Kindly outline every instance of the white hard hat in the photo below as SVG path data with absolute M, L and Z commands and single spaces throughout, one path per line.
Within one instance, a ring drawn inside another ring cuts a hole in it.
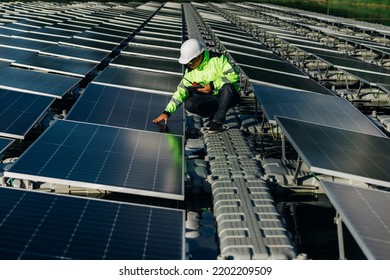
M 183 43 L 180 50 L 180 54 L 179 63 L 184 64 L 186 64 L 198 56 L 204 51 L 204 47 L 198 40 L 194 39 L 189 39 Z

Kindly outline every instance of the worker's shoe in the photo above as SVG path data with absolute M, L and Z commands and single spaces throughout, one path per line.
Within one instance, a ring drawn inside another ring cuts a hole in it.
M 211 121 L 210 127 L 208 131 L 210 132 L 208 133 L 217 133 L 222 131 L 222 123 L 221 123 L 217 121 Z

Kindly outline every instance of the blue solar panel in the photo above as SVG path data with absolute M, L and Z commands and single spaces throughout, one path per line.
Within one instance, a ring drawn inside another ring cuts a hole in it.
M 167 95 L 155 94 L 126 89 L 91 84 L 80 97 L 69 113 L 66 118 L 70 120 L 122 127 L 158 132 L 165 132 L 180 135 L 184 135 L 184 106 L 180 107 L 177 112 L 170 117 L 169 125 L 165 128 L 153 123 L 152 120 L 161 113 L 162 109 L 169 101 L 171 97 Z
M 151 71 L 155 71 L 163 73 L 167 73 L 179 75 L 183 74 L 183 69 L 182 65 L 175 60 L 168 59 L 142 56 L 130 55 L 120 55 L 110 63 L 110 66 L 113 66 L 125 68 L 131 68 L 144 70 Z
M 157 133 L 90 124 L 64 120 L 59 120 L 34 142 L 10 168 L 6 173 L 9 178 L 27 179 L 32 181 L 47 182 L 80 187 L 97 189 L 179 200 L 184 200 L 183 157 L 183 142 L 182 137 L 170 134 Z
M 34 56 L 30 56 L 26 58 L 18 60 L 10 64 L 13 66 L 21 67 L 54 73 L 66 75 L 83 78 L 89 73 L 96 67 L 98 63 L 76 60 L 62 58 L 58 57 L 35 54 Z
M 28 132 L 38 120 L 42 117 L 54 100 L 54 98 L 12 91 L 0 89 L 0 135 L 13 138 L 23 139 Z
M 390 187 L 390 139 L 384 136 L 382 137 L 311 123 L 276 116 L 277 123 L 278 123 L 291 143 L 302 158 L 309 167 L 310 171 L 348 179 L 375 185 Z
M 379 136 L 385 136 L 371 121 L 346 99 L 336 96 L 317 94 L 311 92 L 299 91 L 283 88 L 271 87 L 259 85 L 253 85 L 255 95 L 258 99 L 262 107 L 267 118 L 270 122 L 275 121 L 275 116 L 280 116 L 300 120 L 304 120 L 309 122 L 331 126 Z
M 5 138 L 1 138 L 0 136 L 0 154 L 4 152 L 14 141 L 14 140 L 9 139 Z
M 61 99 L 65 94 L 78 85 L 81 80 L 77 78 L 54 74 L 37 72 L 28 70 L 15 68 L 6 66 L 7 67 L 0 66 L 0 88 L 19 91 L 36 94 L 54 97 Z
M 184 216 L 183 211 L 124 203 L 112 202 L 31 191 L 20 190 L 2 187 L 0 191 L 0 259 L 12 260 L 21 259 L 39 259 L 43 260 L 58 259 L 120 260 L 172 259 L 184 259 Z
M 122 69 L 115 67 L 108 66 L 105 70 L 92 81 L 92 83 L 104 85 L 109 86 L 114 86 L 124 88 L 143 90 L 170 94 L 175 91 L 182 78 L 181 75 L 177 75 L 147 71 L 131 69 Z
M 389 214 L 390 208 L 390 193 L 387 191 L 382 191 L 373 189 L 356 187 L 321 180 L 320 183 L 335 208 L 364 253 L 368 259 L 375 259 L 390 260 L 390 218 Z

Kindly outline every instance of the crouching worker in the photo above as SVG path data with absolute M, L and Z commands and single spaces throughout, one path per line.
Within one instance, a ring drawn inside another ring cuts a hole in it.
M 212 52 L 208 50 L 196 39 L 189 39 L 182 44 L 180 52 L 179 63 L 186 65 L 184 76 L 162 114 L 152 121 L 155 123 L 159 123 L 163 121 L 167 126 L 169 118 L 184 101 L 186 110 L 203 118 L 209 117 L 211 120 L 209 132 L 220 132 L 224 123 L 228 109 L 238 104 L 240 99 L 239 86 L 239 77 L 225 55 Z

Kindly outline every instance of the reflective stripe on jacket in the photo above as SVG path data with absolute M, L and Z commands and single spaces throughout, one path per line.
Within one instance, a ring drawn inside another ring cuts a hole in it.
M 238 91 L 239 89 L 239 75 L 237 74 L 225 55 L 215 53 L 205 50 L 203 54 L 204 56 L 202 63 L 195 69 L 186 69 L 184 76 L 166 107 L 164 111 L 170 114 L 174 113 L 177 109 L 189 96 L 186 87 L 191 86 L 191 83 L 197 83 L 201 85 L 206 85 L 212 82 L 214 89 L 212 93 L 214 95 L 218 95 L 222 86 L 227 83 L 232 83 Z

